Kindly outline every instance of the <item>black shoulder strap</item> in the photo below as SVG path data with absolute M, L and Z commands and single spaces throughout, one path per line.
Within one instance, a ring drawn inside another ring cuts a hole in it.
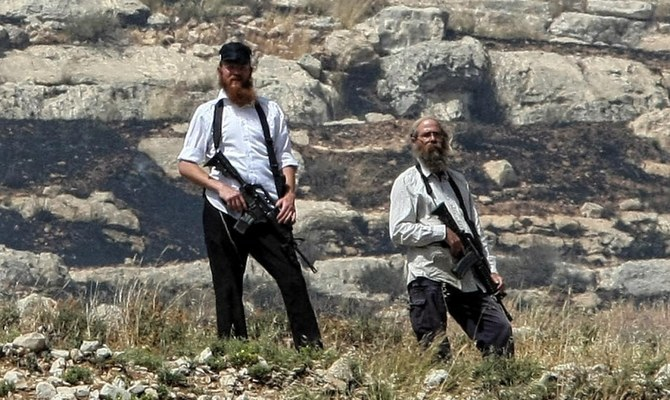
M 418 162 L 415 166 L 425 186 L 426 191 L 428 195 L 432 198 L 433 196 L 433 192 L 432 188 L 429 183 L 428 178 L 422 171 L 419 163 Z
M 285 183 L 283 175 L 280 173 L 272 138 L 271 138 L 266 116 L 259 102 L 255 101 L 255 108 L 258 114 L 262 126 L 271 169 L 274 179 L 277 192 L 279 198 L 283 197 Z
M 270 134 L 266 116 L 259 102 L 255 102 L 255 108 L 259 117 L 263 132 L 271 169 L 274 179 L 277 192 L 280 199 L 283 196 L 285 183 L 283 175 L 280 173 L 272 139 Z M 213 139 L 215 148 L 218 152 L 222 137 L 221 129 L 224 103 L 224 99 L 222 98 L 216 103 L 214 112 L 213 127 Z
M 474 224 L 469 217 L 467 210 L 465 206 L 464 200 L 460 190 L 449 172 L 447 170 L 448 179 L 451 186 L 456 196 L 463 213 L 464 218 L 470 228 L 472 235 L 476 238 L 478 238 L 478 233 Z
M 222 134 L 221 130 L 222 128 L 222 119 L 224 100 L 222 97 L 216 104 L 215 106 L 213 124 L 213 139 L 215 148 L 217 152 L 221 142 Z

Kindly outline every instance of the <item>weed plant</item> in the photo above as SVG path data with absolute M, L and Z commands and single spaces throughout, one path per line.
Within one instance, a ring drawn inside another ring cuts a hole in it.
M 63 374 L 62 379 L 66 382 L 72 385 L 83 384 L 88 384 L 92 383 L 93 379 L 93 375 L 92 371 L 88 368 L 75 365 L 67 368 Z
M 0 397 L 4 397 L 8 395 L 13 392 L 14 392 L 15 388 L 14 384 L 8 383 L 4 380 L 0 380 Z

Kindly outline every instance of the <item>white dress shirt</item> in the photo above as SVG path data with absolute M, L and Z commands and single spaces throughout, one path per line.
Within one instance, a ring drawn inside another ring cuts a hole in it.
M 221 142 L 219 148 L 244 180 L 250 184 L 260 184 L 276 202 L 278 196 L 273 175 L 271 170 L 263 131 L 257 111 L 253 105 L 240 107 L 229 101 L 225 92 L 221 90 L 217 98 L 199 106 L 191 119 L 182 150 L 177 159 L 202 164 L 214 156 L 216 150 L 213 140 L 213 123 L 215 106 L 219 99 L 224 98 Z M 262 97 L 257 99 L 265 113 L 280 172 L 283 167 L 292 166 L 297 167 L 298 163 L 293 154 L 285 115 L 277 103 Z M 239 213 L 228 209 L 216 192 L 207 189 L 206 198 L 216 208 L 235 217 L 239 217 Z M 215 167 L 210 170 L 210 177 L 221 181 L 235 188 L 239 188 L 240 184 L 235 180 L 222 174 Z
M 483 286 L 474 277 L 470 271 L 460 280 L 450 271 L 455 264 L 448 248 L 439 244 L 446 239 L 446 227 L 438 218 L 430 213 L 443 201 L 458 225 L 464 232 L 472 233 L 463 216 L 460 205 L 447 177 L 440 178 L 430 172 L 421 164 L 422 173 L 426 176 L 433 191 L 432 198 L 428 193 L 422 177 L 416 167 L 408 168 L 396 178 L 392 187 L 390 201 L 389 229 L 392 241 L 397 245 L 405 246 L 407 253 L 407 284 L 420 277 L 424 277 L 435 281 L 448 283 L 465 292 L 483 290 Z M 491 272 L 497 272 L 495 258 L 490 254 L 473 201 L 469 186 L 464 176 L 455 170 L 449 169 L 450 174 L 460 191 L 470 219 L 474 223 L 482 242 L 484 255 L 489 261 Z

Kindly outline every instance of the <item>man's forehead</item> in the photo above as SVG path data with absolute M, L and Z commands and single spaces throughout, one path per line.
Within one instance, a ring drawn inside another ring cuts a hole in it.
M 428 127 L 439 127 L 439 123 L 436 121 L 432 119 L 426 119 L 420 123 L 419 128 Z

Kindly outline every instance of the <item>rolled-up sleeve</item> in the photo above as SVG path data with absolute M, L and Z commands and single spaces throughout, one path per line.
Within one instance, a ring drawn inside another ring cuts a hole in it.
M 296 167 L 297 168 L 299 164 L 297 160 L 292 153 L 292 147 L 290 139 L 287 121 L 285 114 L 277 104 L 273 102 L 269 102 L 268 107 L 274 107 L 276 112 L 276 117 L 275 122 L 277 127 L 276 134 L 274 141 L 275 152 L 276 152 L 280 169 L 290 166 Z
M 206 116 L 214 112 L 210 104 L 203 104 L 197 108 L 189 124 L 188 130 L 184 140 L 182 149 L 178 156 L 178 160 L 188 161 L 200 164 L 206 160 L 206 154 L 208 147 L 213 139 L 211 133 L 211 119 Z
M 412 182 L 408 182 L 407 175 L 402 175 L 397 178 L 392 187 L 390 198 L 389 227 L 390 236 L 394 244 L 405 246 L 422 247 L 446 239 L 446 227 L 442 224 L 428 224 L 420 222 L 423 216 L 418 215 L 417 208 L 417 197 L 409 190 Z

